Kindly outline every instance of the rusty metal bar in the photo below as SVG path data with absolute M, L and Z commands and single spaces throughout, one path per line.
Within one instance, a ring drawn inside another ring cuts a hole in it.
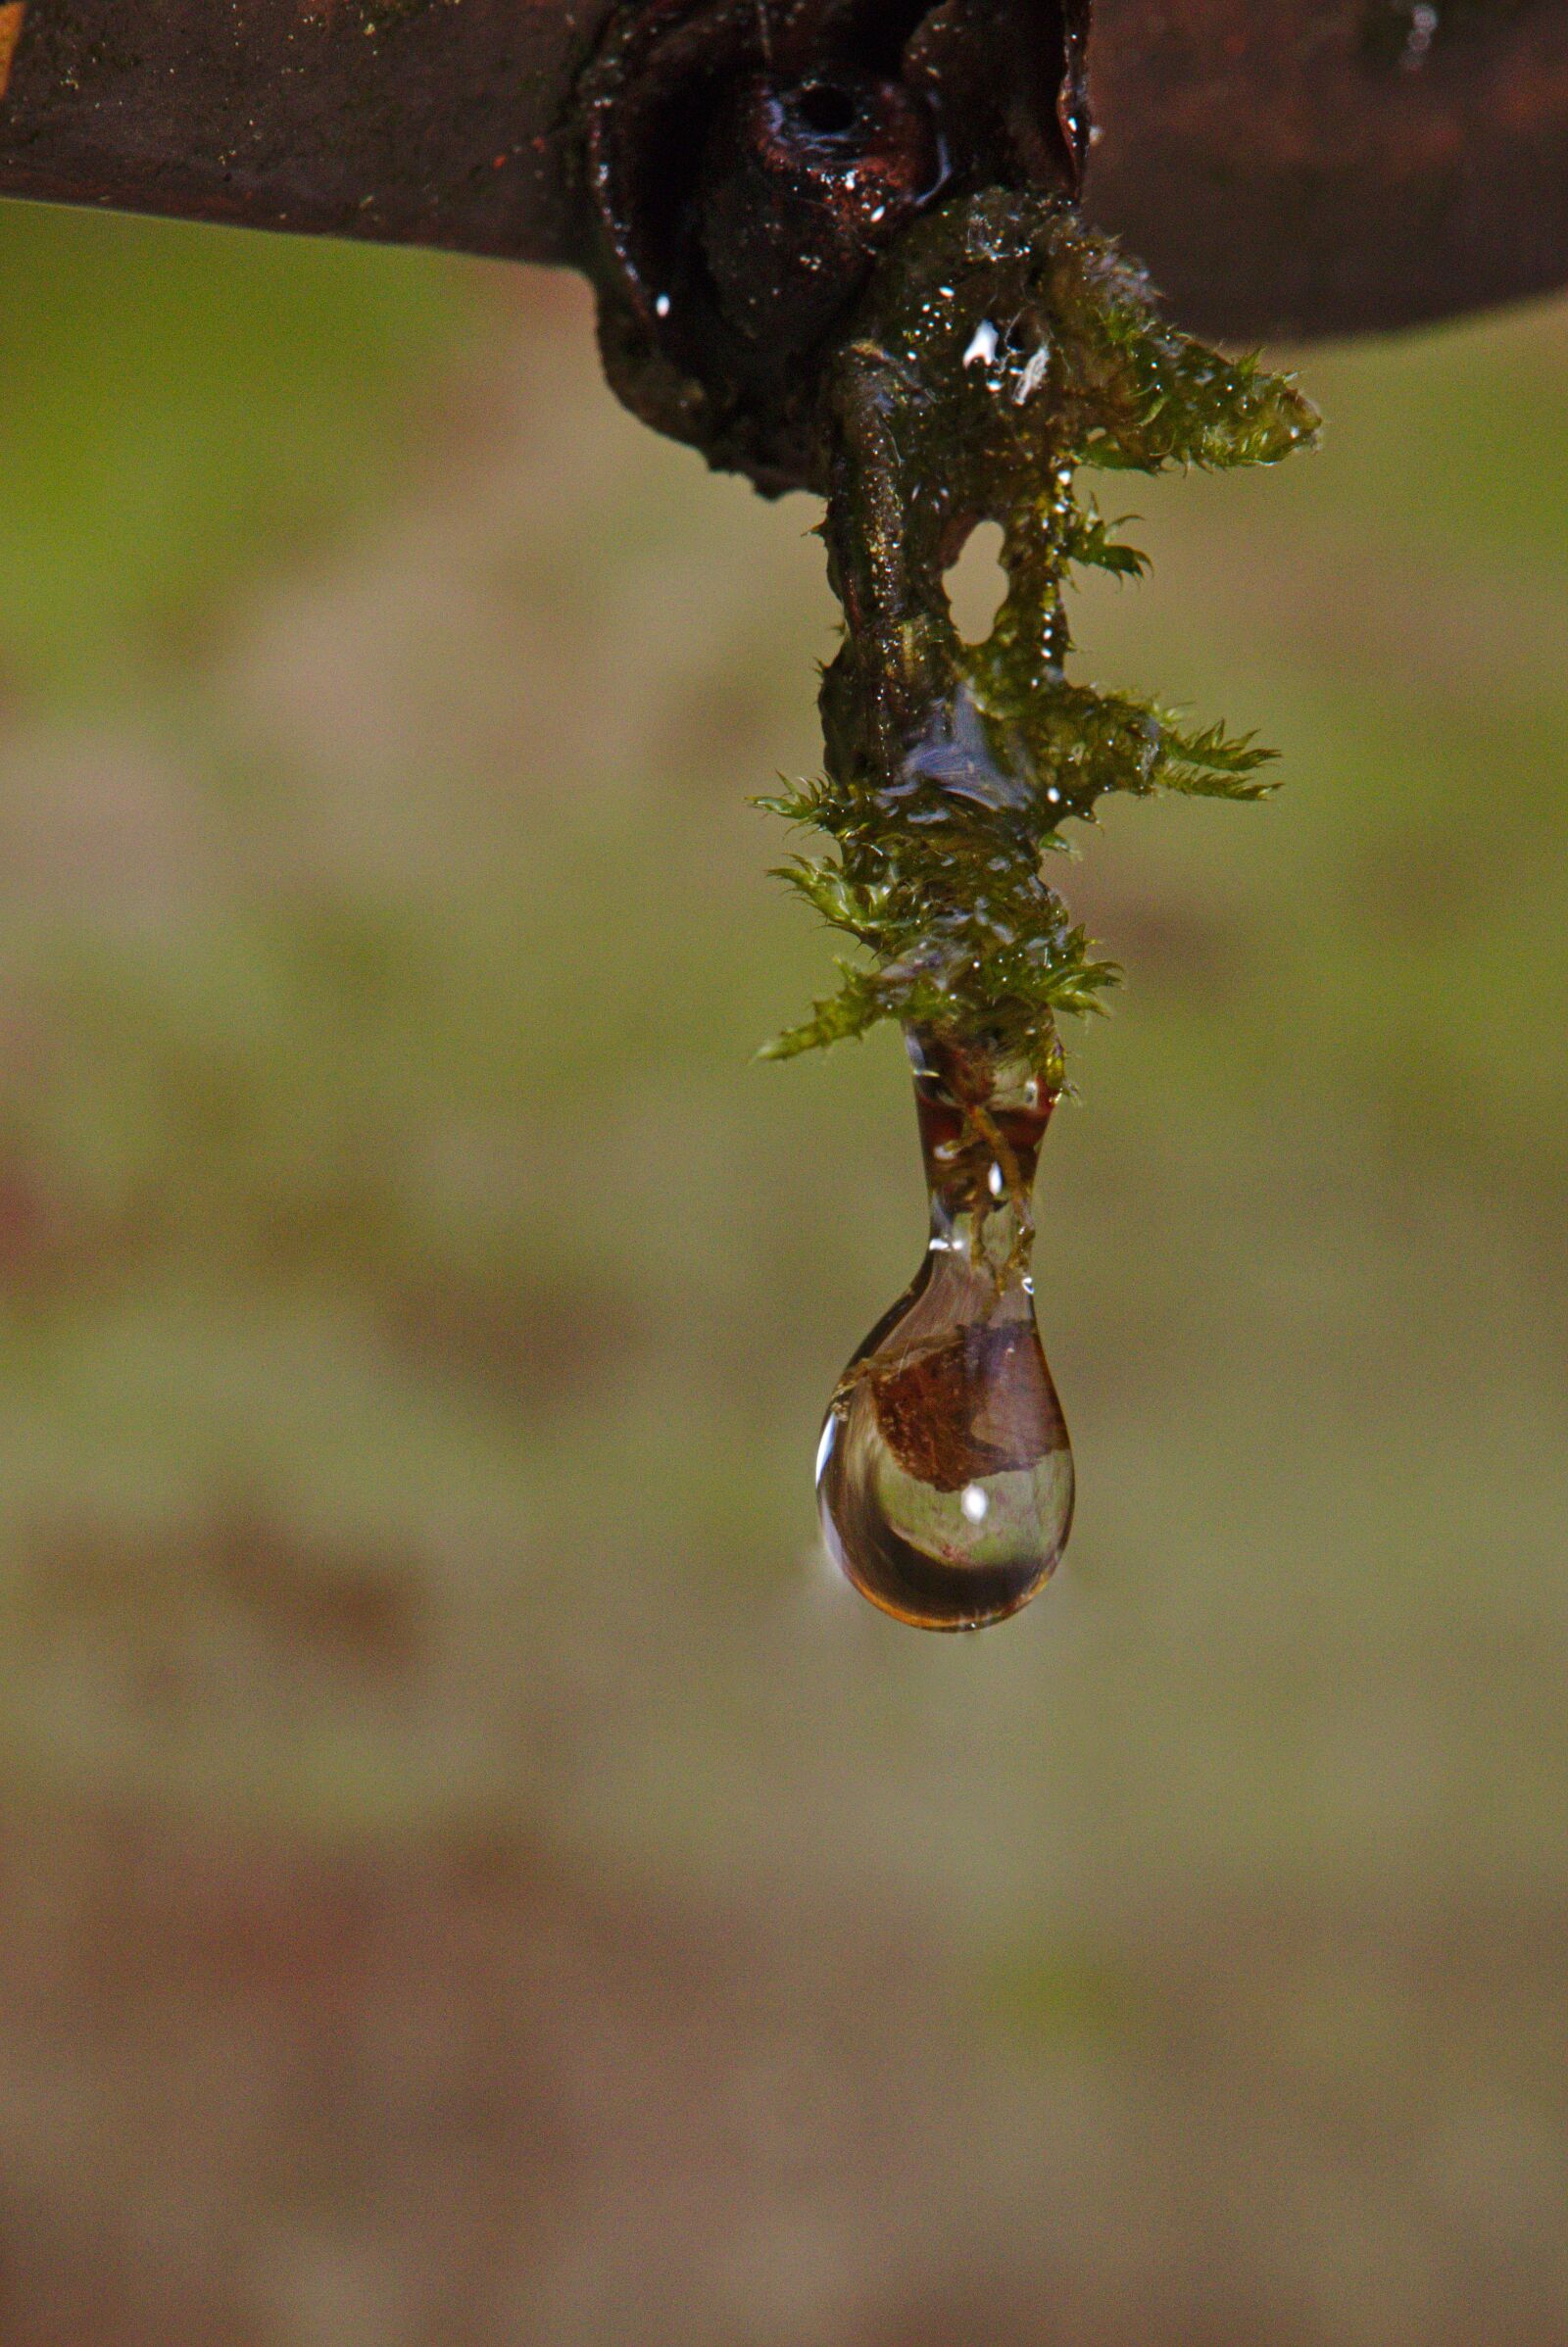
M 1568 0 L 1100 0 L 1089 62 L 1100 131 L 1086 207 L 1147 258 L 1186 322 L 1219 334 L 1297 334 L 1386 327 L 1540 291 L 1568 280 Z M 0 0 L 0 193 L 547 261 L 581 261 L 587 236 L 576 160 L 573 90 L 613 0 Z
M 1091 210 L 1143 257 L 1190 328 L 1221 336 L 1271 337 L 1383 330 L 1544 292 L 1568 281 L 1568 0 L 1106 0 L 1097 15 L 1090 79 L 1103 136 L 1091 176 Z
M 571 260 L 576 222 L 564 117 L 575 77 L 599 31 L 610 0 L 12 0 L 12 50 L 0 113 L 0 193 L 299 231 L 419 244 L 534 260 Z

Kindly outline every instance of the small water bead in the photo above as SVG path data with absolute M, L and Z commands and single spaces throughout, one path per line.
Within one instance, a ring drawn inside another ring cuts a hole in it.
M 927 1254 L 910 1287 L 869 1334 L 839 1381 L 824 1423 L 817 1460 L 818 1500 L 826 1544 L 848 1579 L 871 1601 L 903 1622 L 934 1630 L 971 1629 L 1006 1617 L 1032 1598 L 1053 1571 L 1070 1531 L 1075 1482 L 1067 1432 L 1034 1319 L 1030 1197 L 1040 1146 L 1058 1091 L 1055 1073 L 995 1063 L 984 1051 L 911 1031 L 908 1040 L 932 1220 Z

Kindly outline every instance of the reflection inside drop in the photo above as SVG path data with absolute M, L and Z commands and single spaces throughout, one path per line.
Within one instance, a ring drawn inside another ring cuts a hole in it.
M 1033 1231 L 1030 1198 L 1040 1145 L 1057 1095 L 1056 1073 L 998 1062 L 982 1048 L 911 1031 L 908 1040 L 931 1214 L 930 1247 L 911 1286 L 870 1333 L 848 1366 L 830 1403 L 818 1452 L 816 1490 L 829 1550 L 853 1584 L 884 1611 L 918 1627 L 947 1630 L 978 1628 L 1018 1610 L 1050 1577 L 1067 1538 L 1073 1507 L 1073 1467 L 1066 1430 L 1035 1323 L 1030 1264 Z

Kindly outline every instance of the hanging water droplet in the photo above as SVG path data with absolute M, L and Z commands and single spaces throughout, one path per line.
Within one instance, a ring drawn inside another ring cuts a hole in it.
M 1059 1088 L 1058 1072 L 997 1062 L 986 1050 L 911 1030 L 908 1039 L 931 1215 L 929 1251 L 911 1286 L 869 1334 L 840 1380 L 827 1412 L 817 1457 L 818 1500 L 827 1546 L 852 1583 L 883 1610 L 911 1625 L 938 1630 L 970 1629 L 1006 1617 L 1027 1602 L 1050 1576 L 1065 1543 L 1072 1517 L 1074 1478 L 1067 1433 L 1036 1327 L 1030 1271 L 1033 1232 L 1030 1198 L 1039 1149 Z

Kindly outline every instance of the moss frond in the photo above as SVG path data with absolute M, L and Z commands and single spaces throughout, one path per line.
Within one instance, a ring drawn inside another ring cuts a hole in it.
M 831 364 L 823 404 L 830 576 L 846 611 L 846 640 L 822 678 L 825 777 L 760 804 L 829 836 L 837 854 L 793 858 L 780 877 L 869 954 L 869 965 L 842 964 L 840 988 L 767 1050 L 777 1057 L 863 1033 L 883 1017 L 991 1035 L 1011 1051 L 1051 1052 L 1058 1014 L 1099 1008 L 1119 974 L 1074 924 L 1041 869 L 1067 820 L 1092 822 L 1102 797 L 1166 791 L 1247 801 L 1267 795 L 1270 752 L 1215 723 L 1193 730 L 1154 705 L 1069 678 L 1070 637 L 1062 594 L 1075 565 L 1136 579 L 1148 566 L 1078 484 L 1081 467 L 1143 471 L 1274 463 L 1314 438 L 1318 418 L 1295 385 L 1250 358 L 1229 361 L 1165 322 L 1140 270 L 1055 200 L 989 190 L 929 215 L 886 257 Z M 962 643 L 948 608 L 943 575 L 974 524 L 1000 521 L 1008 590 L 984 645 Z

